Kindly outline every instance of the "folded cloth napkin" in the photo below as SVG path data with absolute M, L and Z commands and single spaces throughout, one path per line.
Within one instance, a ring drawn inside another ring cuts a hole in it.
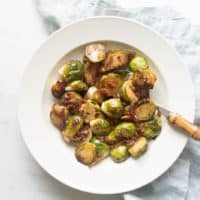
M 50 33 L 59 28 L 78 19 L 96 15 L 108 15 L 121 16 L 135 19 L 144 23 L 145 24 L 150 26 L 166 37 L 182 56 L 191 74 L 195 89 L 196 101 L 195 120 L 196 124 L 200 122 L 200 68 L 198 65 L 200 62 L 200 26 L 192 26 L 189 21 L 180 14 L 169 7 L 145 7 L 131 8 L 128 3 L 131 1 L 126 1 L 126 8 L 121 5 L 123 1 L 115 0 L 65 0 L 35 0 L 37 6 L 46 26 L 48 32 Z M 200 143 L 190 139 L 183 153 L 173 166 L 162 176 L 152 183 L 142 188 L 123 195 L 125 200 L 136 200 L 140 199 L 149 200 L 155 200 L 159 199 L 166 200 L 175 200 L 192 199 L 196 200 L 200 194 L 200 172 L 199 168 L 200 164 Z

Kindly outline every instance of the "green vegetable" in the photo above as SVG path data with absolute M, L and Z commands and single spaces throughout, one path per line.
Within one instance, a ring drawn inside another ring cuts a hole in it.
M 151 101 L 149 101 L 145 102 L 143 104 L 143 102 L 136 107 L 134 111 L 134 116 L 136 121 L 147 121 L 152 119 L 154 115 L 157 108 L 155 104 Z
M 130 69 L 134 72 L 135 71 L 139 70 L 140 69 L 147 69 L 148 67 L 147 62 L 144 57 L 138 56 L 137 56 L 133 58 L 129 64 Z
M 73 91 L 80 92 L 84 92 L 88 90 L 88 87 L 86 83 L 81 80 L 76 80 L 72 82 L 66 87 L 65 86 L 65 91 Z
M 82 119 L 84 118 L 79 115 L 74 115 L 70 117 L 67 122 L 66 125 L 65 129 L 62 132 L 62 134 L 65 141 L 69 142 L 80 129 L 82 128 L 84 120 Z
M 65 106 L 57 104 L 54 104 L 52 107 L 52 109 L 50 113 L 50 118 L 52 122 L 57 128 L 61 130 L 63 129 L 65 125 L 65 121 L 66 121 L 69 115 L 69 112 Z
M 131 147 L 130 146 L 128 150 L 129 152 L 132 156 L 132 157 L 137 158 L 143 154 L 147 149 L 148 143 L 147 139 L 144 137 L 139 137 Z
M 132 102 L 134 103 L 138 101 L 138 98 L 135 93 L 133 83 L 132 85 L 132 80 L 129 80 L 125 81 L 120 89 L 120 95 L 124 100 L 128 102 Z
M 161 131 L 162 123 L 161 118 L 154 118 L 153 120 L 139 124 L 139 129 L 143 136 L 145 136 L 147 138 L 154 138 L 159 135 Z
M 63 65 L 61 69 L 60 68 L 59 73 L 62 79 L 67 81 L 80 80 L 83 78 L 83 66 L 81 62 L 76 60 L 72 60 L 68 63 Z
M 111 97 L 115 97 L 117 94 L 122 84 L 122 79 L 120 75 L 116 73 L 109 73 L 107 74 L 102 76 L 100 80 L 99 85 L 100 90 L 102 90 L 103 94 L 106 96 Z
M 103 96 L 102 95 L 95 86 L 93 86 L 89 88 L 86 94 L 86 98 L 87 98 L 100 104 L 101 104 L 103 100 Z
M 121 162 L 125 160 L 126 160 L 126 159 L 128 156 L 128 151 L 126 146 L 122 145 L 121 145 L 119 146 L 118 146 L 114 148 L 110 151 L 110 155 L 113 161 L 116 162 Z
M 118 98 L 114 98 L 107 100 L 102 103 L 101 108 L 104 113 L 109 117 L 114 118 L 120 118 L 123 112 L 123 106 L 121 100 Z
M 122 140 L 123 139 L 127 139 L 131 138 L 135 135 L 136 129 L 136 127 L 134 123 L 130 122 L 123 122 L 119 124 L 118 124 L 113 131 L 112 130 L 106 138 L 106 142 L 110 144 L 118 142 Z
M 90 127 L 94 135 L 103 136 L 101 135 L 106 135 L 110 132 L 111 128 L 111 126 L 109 122 L 106 119 L 98 118 L 96 119 L 95 119 L 91 121 L 90 122 Z
M 82 113 L 84 120 L 85 123 L 89 123 L 90 121 L 95 119 L 98 118 L 103 118 L 103 114 L 101 112 L 99 105 L 94 102 L 93 102 L 89 100 L 86 101 L 86 102 L 82 104 L 80 108 L 80 112 Z
M 95 159 L 96 155 L 96 145 L 89 142 L 86 142 L 82 143 L 77 147 L 75 151 L 75 155 L 78 161 L 86 165 L 90 165 Z

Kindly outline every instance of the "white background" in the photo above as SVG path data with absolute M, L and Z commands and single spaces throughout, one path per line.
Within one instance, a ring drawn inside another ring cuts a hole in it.
M 0 199 L 5 200 L 19 199 L 23 200 L 27 199 L 32 200 L 36 199 L 39 200 L 64 200 L 72 199 L 76 200 L 109 199 L 122 199 L 122 196 L 95 196 L 73 190 L 57 182 L 42 170 L 32 158 L 25 146 L 20 135 L 19 127 L 16 123 L 16 105 L 17 100 L 15 95 L 19 84 L 19 82 L 28 61 L 38 47 L 47 36 L 40 17 L 32 0 L 1 0 L 0 3 L 0 103 L 0 186 Z M 181 12 L 195 24 L 200 24 L 200 14 L 197 0 L 184 1 L 182 0 L 171 0 L 167 1 L 161 0 L 148 1 L 140 0 L 141 1 L 132 0 L 132 6 L 141 6 L 170 5 L 172 6 Z M 126 2 L 131 0 L 123 0 L 124 6 L 126 6 Z M 7 98 L 4 97 L 6 93 Z

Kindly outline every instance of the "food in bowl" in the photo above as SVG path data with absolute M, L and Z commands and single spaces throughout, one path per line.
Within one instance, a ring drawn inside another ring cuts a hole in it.
M 113 49 L 115 50 L 106 50 L 103 44 L 96 43 L 86 46 L 82 61 L 76 60 L 70 60 L 59 69 L 59 79 L 52 85 L 51 90 L 52 94 L 55 98 L 55 102 L 52 107 L 50 114 L 50 118 L 54 126 L 58 128 L 64 141 L 75 146 L 75 155 L 78 161 L 92 167 L 107 157 L 110 156 L 114 162 L 119 163 L 123 162 L 130 156 L 135 159 L 143 155 L 147 149 L 149 141 L 156 138 L 160 134 L 162 125 L 160 114 L 155 104 L 150 98 L 150 92 L 154 87 L 157 78 L 155 73 L 149 69 L 148 62 L 144 57 L 139 55 L 133 50 Z

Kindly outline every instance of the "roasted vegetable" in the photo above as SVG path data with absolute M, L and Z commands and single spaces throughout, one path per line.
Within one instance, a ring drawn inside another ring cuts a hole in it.
M 66 82 L 62 80 L 58 80 L 54 83 L 53 84 L 51 88 L 52 95 L 57 98 L 61 98 L 65 91 Z
M 134 73 L 133 78 L 133 85 L 136 87 L 141 88 L 152 89 L 154 86 L 156 79 L 157 79 L 155 73 L 152 71 L 148 69 L 143 69 L 145 70 L 138 70 Z
M 59 71 L 59 73 L 62 79 L 66 81 L 81 80 L 83 77 L 83 66 L 81 62 L 76 60 L 72 60 L 68 63 L 63 65 Z
M 114 98 L 107 100 L 103 102 L 101 106 L 101 110 L 109 117 L 114 118 L 120 118 L 123 112 L 123 106 L 121 100 L 118 98 Z
M 92 137 L 92 133 L 90 127 L 88 126 L 84 126 L 77 132 L 76 132 L 74 136 L 70 138 L 65 137 L 65 140 L 69 139 L 69 141 L 68 142 L 76 145 L 87 141 L 90 141 Z
M 77 94 L 79 93 L 73 92 L 65 92 L 65 93 L 62 98 L 62 101 L 63 103 L 68 109 L 71 113 L 75 113 L 78 112 L 83 100 L 81 96 L 82 95 Z
M 129 64 L 129 68 L 134 72 L 141 69 L 147 69 L 148 67 L 147 63 L 144 57 L 138 56 L 137 56 L 133 58 Z
M 70 84 L 65 87 L 65 91 L 70 91 L 81 92 L 79 93 L 83 92 L 86 92 L 88 89 L 88 87 L 86 83 L 81 80 L 76 80 L 70 83 Z
M 107 74 L 102 76 L 99 83 L 99 88 L 100 92 L 104 94 L 105 96 L 110 97 L 116 97 L 122 84 L 122 79 L 119 74 L 113 73 L 109 73 Z
M 106 55 L 106 57 L 103 63 L 103 66 L 101 68 L 101 72 L 105 73 L 106 72 L 111 71 L 115 69 L 119 69 L 126 66 L 127 65 L 128 65 L 129 60 L 128 56 L 128 52 L 120 50 L 112 50 L 114 51 L 109 51 Z
M 108 144 L 114 144 L 124 139 L 129 139 L 133 137 L 135 135 L 136 131 L 136 127 L 134 123 L 130 122 L 123 122 L 119 124 L 118 124 L 113 131 L 111 131 L 105 139 Z
M 153 117 L 157 108 L 155 104 L 151 101 L 148 100 L 138 104 L 137 106 L 133 106 L 131 109 L 131 114 L 133 118 L 133 121 L 139 121 L 139 122 L 151 120 Z
M 140 132 L 144 137 L 152 139 L 150 138 L 154 138 L 160 134 L 162 122 L 160 117 L 157 117 L 152 120 L 147 122 L 141 123 L 139 123 L 138 128 Z
M 67 122 L 65 128 L 62 132 L 62 135 L 65 141 L 69 143 L 78 131 L 82 128 L 84 120 L 83 117 L 82 117 L 79 115 L 74 115 L 70 117 Z
M 94 120 L 94 119 L 103 117 L 103 113 L 102 115 L 100 108 L 96 103 L 89 100 L 86 101 L 86 102 L 81 105 L 80 110 L 80 114 L 81 112 L 84 118 L 84 122 L 87 123 L 88 123 L 92 120 Z
M 137 158 L 143 154 L 146 150 L 148 145 L 148 142 L 146 138 L 144 137 L 139 137 L 131 147 L 130 146 L 128 150 L 132 157 Z
M 101 63 L 94 63 L 90 62 L 87 58 L 84 58 L 84 78 L 87 84 L 91 86 L 95 85 L 97 77 L 99 76 L 100 64 Z
M 111 126 L 109 122 L 108 121 L 108 120 L 100 118 L 96 118 L 98 119 L 95 119 L 91 121 L 90 122 L 90 127 L 93 134 L 99 136 L 107 135 L 111 130 Z
M 91 44 L 86 47 L 85 51 L 85 55 L 91 62 L 95 63 L 100 62 L 105 59 L 105 49 L 103 45 L 99 43 L 94 43 L 96 44 Z
M 86 98 L 96 102 L 99 104 L 101 104 L 103 101 L 104 97 L 103 96 L 95 86 L 93 86 L 89 88 L 86 94 Z
M 78 161 L 86 165 L 90 165 L 95 159 L 96 155 L 96 145 L 92 143 L 88 142 L 83 142 L 85 143 L 82 143 L 77 147 L 75 151 L 75 155 Z
M 113 161 L 119 163 L 117 162 L 121 162 L 127 159 L 128 155 L 128 150 L 126 146 L 125 145 L 122 145 L 118 146 L 114 148 L 110 151 L 110 155 Z
M 129 80 L 125 81 L 120 89 L 120 95 L 125 101 L 134 103 L 138 101 L 138 97 L 136 95 L 135 90 L 134 92 L 135 89 L 133 85 L 132 80 Z
M 66 107 L 58 104 L 54 104 L 52 107 L 52 109 L 50 113 L 50 118 L 52 122 L 57 128 L 61 130 L 65 127 L 65 123 L 69 115 L 69 112 Z
M 107 157 L 109 154 L 110 149 L 108 145 L 105 143 L 99 140 L 94 137 L 93 137 L 91 141 L 91 143 L 95 144 L 96 148 L 96 157 L 93 163 L 92 162 L 90 166 L 94 166 L 95 165 Z

